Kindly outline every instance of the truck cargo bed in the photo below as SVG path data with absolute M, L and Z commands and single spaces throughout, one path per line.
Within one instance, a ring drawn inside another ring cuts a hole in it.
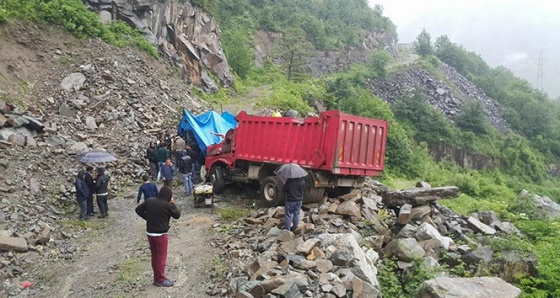
M 334 110 L 321 113 L 320 117 L 313 117 L 301 120 L 295 118 L 251 116 L 242 111 L 236 118 L 239 124 L 233 136 L 233 154 L 236 159 L 257 162 L 281 164 L 286 163 L 296 163 L 304 167 L 319 170 L 324 170 L 340 175 L 373 176 L 379 175 L 383 169 L 388 125 L 387 121 L 367 118 L 346 114 Z

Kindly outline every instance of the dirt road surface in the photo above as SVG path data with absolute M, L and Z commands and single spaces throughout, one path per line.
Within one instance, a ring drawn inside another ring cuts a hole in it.
M 145 221 L 135 214 L 136 199 L 131 197 L 109 200 L 109 219 L 91 219 L 92 226 L 103 220 L 109 221 L 107 226 L 78 240 L 88 246 L 76 261 L 52 269 L 58 277 L 52 287 L 40 294 L 40 297 L 58 297 L 63 298 L 84 297 L 208 297 L 205 290 L 212 285 L 209 279 L 209 270 L 217 252 L 210 244 L 213 224 L 216 218 L 210 209 L 194 208 L 192 196 L 187 198 L 178 194 L 182 193 L 178 187 L 174 191 L 177 204 L 182 213 L 180 220 L 172 220 L 169 235 L 169 243 L 166 276 L 175 282 L 175 286 L 170 288 L 159 288 L 152 285 L 152 275 L 149 250 L 145 232 Z

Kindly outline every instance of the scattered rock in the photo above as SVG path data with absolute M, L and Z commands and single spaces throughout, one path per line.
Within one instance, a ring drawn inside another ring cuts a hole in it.
M 26 239 L 21 237 L 10 237 L 0 236 L 0 251 L 9 251 L 22 252 L 26 252 L 28 249 L 28 247 Z
M 496 230 L 489 226 L 481 222 L 477 219 L 475 217 L 471 216 L 472 217 L 469 217 L 467 221 L 470 228 L 474 231 L 478 233 L 482 233 L 486 235 L 492 235 L 496 234 Z
M 62 81 L 60 85 L 61 88 L 67 91 L 72 91 L 81 89 L 81 88 L 86 80 L 86 78 L 83 74 L 79 73 L 71 73 L 71 74 L 65 77 Z
M 388 258 L 395 257 L 399 260 L 407 262 L 411 262 L 417 259 L 421 258 L 425 255 L 425 251 L 418 245 L 417 241 L 413 238 L 405 238 L 403 239 L 396 239 L 391 241 L 384 249 L 385 256 Z
M 417 298 L 445 298 L 450 297 L 473 298 L 487 297 L 500 298 L 518 298 L 522 292 L 517 288 L 496 277 L 455 278 L 445 277 L 439 277 L 434 279 L 426 281 L 421 285 Z

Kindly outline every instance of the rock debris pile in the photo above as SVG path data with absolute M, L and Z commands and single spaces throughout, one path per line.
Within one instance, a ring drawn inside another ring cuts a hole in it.
M 208 110 L 210 106 L 192 95 L 190 88 L 168 68 L 133 48 L 117 49 L 97 40 L 80 40 L 75 43 L 85 43 L 78 53 L 63 45 L 52 45 L 48 40 L 35 40 L 43 45 L 43 50 L 29 49 L 42 63 L 34 62 L 38 69 L 37 80 L 28 83 L 33 86 L 26 95 L 19 90 L 4 89 L 0 94 L 0 276 L 3 281 L 0 290 L 0 296 L 18 296 L 42 290 L 40 285 L 25 290 L 19 283 L 29 278 L 32 269 L 36 273 L 50 262 L 73 259 L 80 250 L 72 239 L 83 236 L 83 231 L 62 224 L 76 212 L 74 178 L 76 174 L 84 165 L 75 161 L 76 155 L 93 150 L 107 151 L 119 158 L 117 162 L 106 164 L 111 180 L 110 194 L 115 198 L 124 187 L 135 184 L 146 168 L 145 153 L 147 144 L 166 128 L 175 127 L 184 107 L 195 113 Z M 23 41 L 17 45 L 33 45 L 26 42 L 30 31 L 17 36 Z M 15 58 L 13 69 L 22 69 L 25 65 Z M 59 61 L 73 61 L 68 66 Z M 10 51 L 10 43 L 6 43 L 6 51 Z M 25 54 L 25 47 L 17 48 Z M 40 73 L 42 69 L 49 69 L 44 73 Z
M 404 95 L 416 88 L 420 88 L 428 97 L 429 103 L 447 116 L 452 117 L 459 113 L 464 102 L 471 100 L 477 100 L 481 103 L 486 114 L 491 124 L 501 131 L 505 131 L 509 127 L 507 123 L 502 117 L 502 112 L 498 103 L 489 97 L 480 89 L 467 79 L 457 72 L 458 71 L 442 62 L 440 69 L 445 75 L 446 80 L 445 82 L 431 75 L 429 72 L 418 66 L 411 66 L 393 75 L 387 77 L 368 81 L 369 87 L 373 92 L 384 100 L 390 103 L 394 103 L 399 97 Z
M 426 183 L 419 183 L 417 188 L 396 191 L 370 180 L 367 188 L 334 198 L 325 198 L 324 202 L 305 205 L 301 214 L 302 222 L 294 233 L 283 229 L 284 213 L 283 207 L 256 210 L 232 227 L 217 223 L 214 228 L 229 235 L 224 241 L 215 243 L 225 252 L 222 258 L 227 260 L 230 267 L 226 277 L 228 288 L 215 287 L 209 294 L 244 297 L 381 297 L 382 289 L 377 279 L 377 265 L 397 259 L 399 270 L 406 270 L 419 262 L 424 266 L 456 265 L 462 260 L 473 273 L 482 267 L 479 262 L 492 263 L 492 250 L 487 254 L 491 259 L 483 259 L 479 252 L 490 248 L 474 240 L 485 235 L 519 233 L 511 223 L 500 222 L 493 212 L 478 213 L 466 218 L 458 215 L 437 203 L 438 198 L 456 198 L 459 190 L 455 187 L 432 188 Z M 481 289 L 507 288 L 518 295 L 519 290 L 498 278 L 475 283 Z M 424 297 L 440 297 L 431 290 L 432 281 L 424 283 Z M 447 292 L 454 294 L 455 288 L 448 288 Z M 507 294 L 494 297 L 518 297 Z M 470 244 L 458 244 L 454 239 Z M 501 262 L 506 266 L 513 263 Z

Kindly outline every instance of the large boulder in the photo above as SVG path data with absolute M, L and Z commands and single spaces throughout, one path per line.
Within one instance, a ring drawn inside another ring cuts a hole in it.
M 405 238 L 403 239 L 396 239 L 391 241 L 384 249 L 385 256 L 388 258 L 395 257 L 399 260 L 406 262 L 410 262 L 423 257 L 425 255 L 425 251 L 423 250 L 414 238 Z
M 518 195 L 515 203 L 521 203 L 521 205 L 524 201 L 528 201 L 528 203 L 534 205 L 535 209 L 534 214 L 530 214 L 537 218 L 549 220 L 554 220 L 560 218 L 560 204 L 556 203 L 548 197 L 530 193 L 526 190 L 522 190 Z M 530 213 L 530 210 L 526 211 Z
M 419 226 L 415 234 L 415 237 L 418 241 L 431 240 L 431 239 L 440 241 L 442 245 L 445 250 L 449 249 L 449 247 L 453 242 L 452 238 L 442 236 L 435 227 L 427 223 L 423 223 L 423 224 Z
M 519 282 L 519 278 L 534 277 L 538 277 L 538 272 L 537 268 L 538 266 L 537 257 L 532 253 L 527 253 L 519 251 L 501 251 L 493 261 L 491 267 L 498 276 L 508 282 L 515 283 Z
M 328 259 L 336 252 L 337 253 L 344 252 L 348 254 L 351 260 L 353 260 L 353 265 L 351 271 L 354 275 L 368 283 L 378 290 L 381 289 L 377 280 L 377 270 L 372 261 L 364 252 L 360 247 L 354 236 L 350 234 L 326 234 L 326 233 L 318 236 L 321 242 L 321 247 L 326 253 Z M 379 296 L 370 296 L 373 297 L 381 297 L 379 293 Z
M 28 248 L 28 245 L 26 239 L 21 237 L 16 237 L 0 236 L 0 251 L 11 251 L 22 252 L 26 252 Z
M 360 218 L 361 214 L 360 209 L 356 203 L 351 201 L 346 201 L 338 205 L 338 206 L 335 213 L 337 214 L 350 216 Z
M 439 277 L 426 281 L 421 284 L 419 291 L 416 297 L 419 298 L 448 298 L 452 297 L 469 298 L 480 298 L 484 297 L 501 298 L 516 298 L 520 296 L 521 290 L 496 277 L 455 278 L 445 277 Z

